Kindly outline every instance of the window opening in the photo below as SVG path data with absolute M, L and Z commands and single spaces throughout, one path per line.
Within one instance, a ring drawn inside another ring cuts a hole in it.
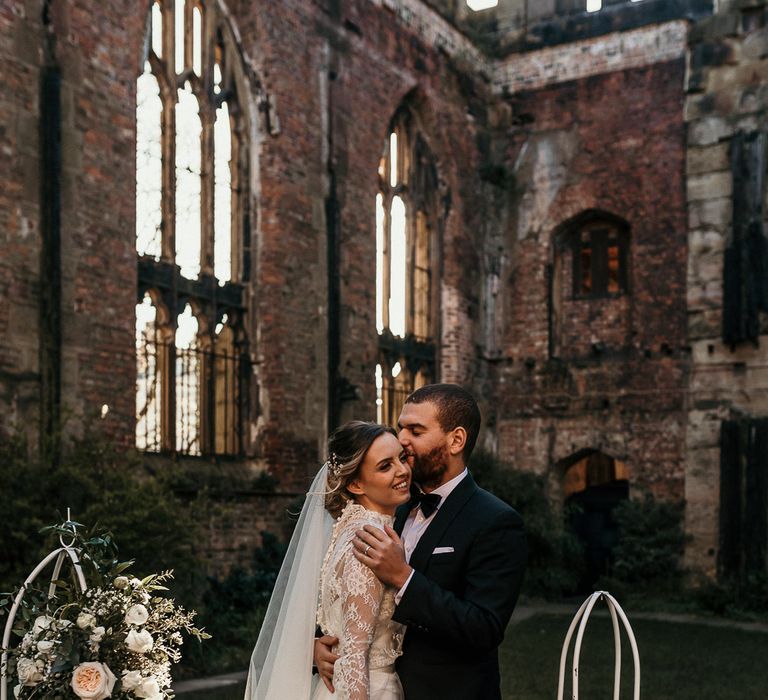
M 597 220 L 578 226 L 572 237 L 573 242 L 573 295 L 577 298 L 585 298 L 613 296 L 626 292 L 626 281 L 627 235 L 614 224 Z
M 188 81 L 183 88 L 178 90 L 178 101 L 176 107 L 176 227 L 176 262 L 180 267 L 182 276 L 192 279 L 196 278 L 200 271 L 201 211 L 201 138 L 202 130 L 197 99 Z
M 248 178 L 246 115 L 239 104 L 226 28 L 217 8 L 200 0 L 156 0 L 150 7 L 148 54 L 142 74 L 137 77 L 136 238 L 139 277 L 136 319 L 137 357 L 136 446 L 147 451 L 180 453 L 190 455 L 239 455 L 242 451 L 242 424 L 246 417 L 249 358 L 244 319 L 247 230 L 249 198 L 241 191 Z M 161 300 L 163 312 L 152 316 L 153 300 Z
M 152 49 L 155 55 L 161 60 L 163 56 L 162 46 L 163 38 L 162 28 L 163 26 L 161 5 L 157 2 L 155 2 L 152 7 L 152 26 L 151 30 L 152 38 Z
M 202 76 L 202 14 L 200 8 L 195 6 L 192 12 L 192 16 L 193 30 L 192 34 L 193 42 L 193 71 L 198 76 Z
M 231 215 L 232 197 L 231 163 L 231 130 L 228 106 L 225 100 L 216 111 L 216 120 L 214 126 L 214 177 L 215 181 L 214 222 L 214 274 L 221 285 L 230 280 L 232 276 L 232 263 L 231 259 L 232 245 Z
M 162 194 L 162 116 L 163 108 L 158 81 L 151 71 L 149 60 L 144 65 L 144 71 L 137 81 L 136 137 L 137 141 L 136 162 L 136 200 L 137 252 L 141 255 L 149 255 L 159 260 L 161 256 Z
M 375 202 L 376 251 L 376 326 L 379 337 L 379 356 L 375 374 L 377 416 L 380 422 L 395 425 L 406 396 L 419 386 L 436 380 L 436 346 L 433 325 L 433 235 L 436 229 L 437 176 L 434 162 L 410 112 L 404 109 L 396 116 L 386 140 L 378 169 L 380 189 Z
M 474 11 L 480 11 L 493 8 L 498 6 L 498 0 L 467 0 L 466 5 Z
M 157 311 L 150 296 L 146 294 L 143 300 L 136 307 L 137 390 L 136 395 L 136 444 L 138 449 L 158 452 L 161 448 L 162 393 L 161 360 L 162 345 L 159 337 Z

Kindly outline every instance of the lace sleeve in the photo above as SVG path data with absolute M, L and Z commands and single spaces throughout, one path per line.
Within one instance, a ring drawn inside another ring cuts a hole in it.
M 341 658 L 337 660 L 334 669 L 334 683 L 340 698 L 351 700 L 369 700 L 369 676 L 368 657 L 384 592 L 384 588 L 370 569 L 355 558 L 350 547 L 343 557 L 339 572 L 342 583 L 341 597 L 343 622 L 343 632 L 339 647 Z

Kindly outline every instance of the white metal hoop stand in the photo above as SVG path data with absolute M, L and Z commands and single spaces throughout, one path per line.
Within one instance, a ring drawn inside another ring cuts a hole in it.
M 634 700 L 640 700 L 640 662 L 638 649 L 632 628 L 623 610 L 615 598 L 605 591 L 596 591 L 580 607 L 569 627 L 561 652 L 557 700 L 563 700 L 564 687 L 565 667 L 570 642 L 577 624 L 579 625 L 574 650 L 572 665 L 572 700 L 578 700 L 579 694 L 578 690 L 579 662 L 582 642 L 586 624 L 594 606 L 598 600 L 604 600 L 610 612 L 614 635 L 615 651 L 613 700 L 619 700 L 620 694 L 621 662 L 621 637 L 618 620 L 620 618 L 626 631 L 632 649 L 634 664 Z
M 54 597 L 56 586 L 55 581 L 59 578 L 62 566 L 68 556 L 73 565 L 81 591 L 85 592 L 88 588 L 79 560 L 77 552 L 72 546 L 74 542 L 74 536 L 68 543 L 64 543 L 64 537 L 60 536 L 61 547 L 53 551 L 42 560 L 27 578 L 15 598 L 6 623 L 3 636 L 2 646 L 3 650 L 8 650 L 13 625 L 18 609 L 28 588 L 51 561 L 55 560 L 54 567 L 48 592 L 49 597 Z M 0 663 L 0 700 L 8 700 L 7 691 L 7 651 L 3 651 Z M 74 533 L 74 526 L 68 513 L 68 520 L 65 526 L 70 525 Z

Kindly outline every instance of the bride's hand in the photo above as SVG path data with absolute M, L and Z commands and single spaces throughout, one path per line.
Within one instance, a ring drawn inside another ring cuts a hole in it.
M 372 570 L 379 580 L 386 584 L 399 589 L 409 580 L 412 570 L 405 560 L 404 547 L 400 538 L 391 526 L 385 525 L 384 530 L 366 524 L 363 530 L 357 531 L 356 536 L 353 540 L 354 556 Z
M 325 635 L 314 640 L 313 662 L 323 682 L 331 693 L 336 692 L 332 682 L 334 665 L 335 661 L 340 657 L 332 651 L 333 646 L 339 642 L 338 638 L 329 635 Z

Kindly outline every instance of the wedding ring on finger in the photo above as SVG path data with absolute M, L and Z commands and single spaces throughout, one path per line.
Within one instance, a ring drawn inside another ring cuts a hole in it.
M 364 556 L 368 557 L 368 551 L 369 551 L 371 547 L 370 543 L 369 545 L 367 545 L 364 551 Z

